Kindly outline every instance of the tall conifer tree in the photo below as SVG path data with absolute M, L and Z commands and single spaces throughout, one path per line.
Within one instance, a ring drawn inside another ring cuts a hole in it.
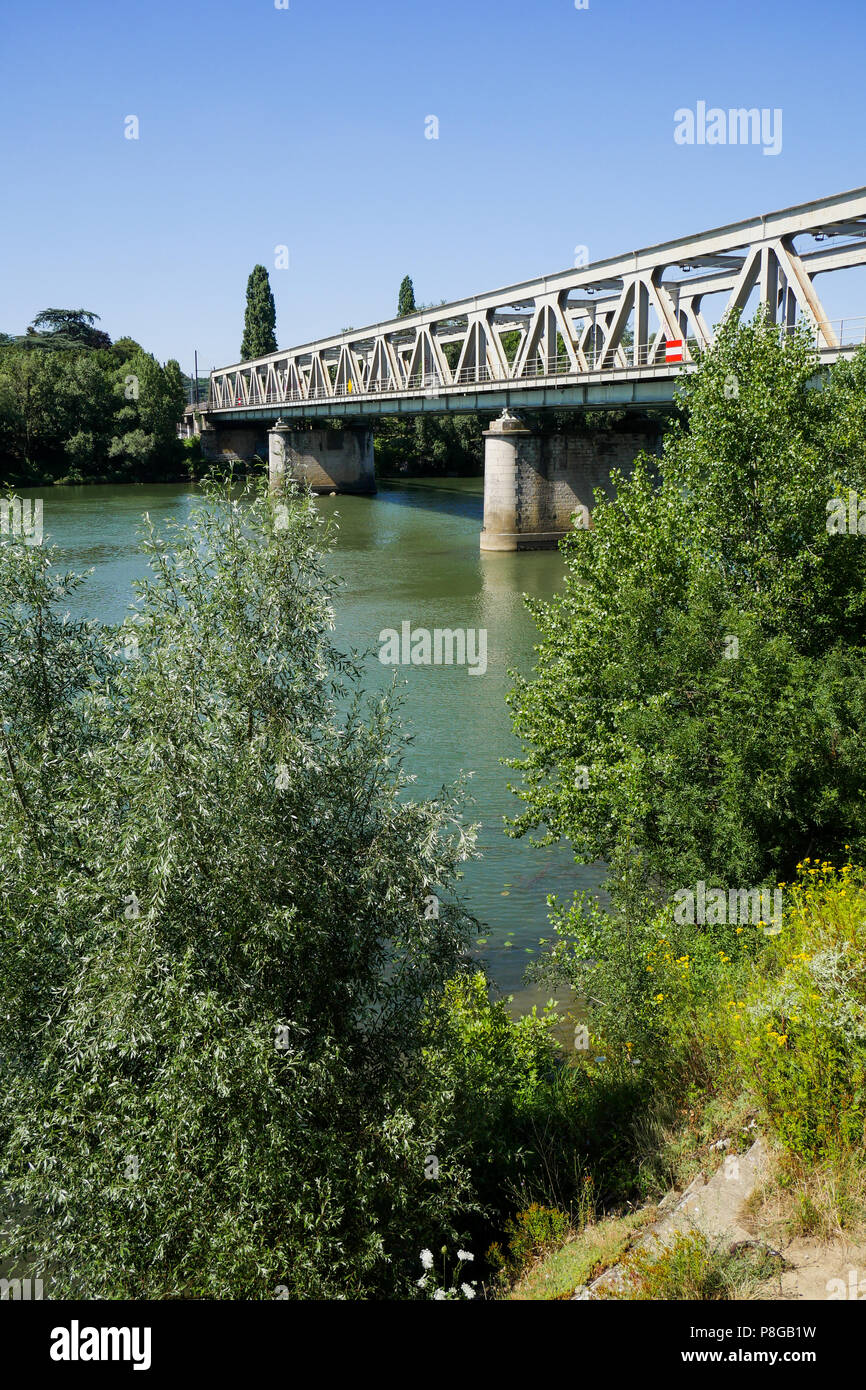
M 240 352 L 241 360 L 245 361 L 276 351 L 277 345 L 275 330 L 275 305 L 267 270 L 263 265 L 257 264 L 248 277 L 244 329 Z
M 413 283 L 410 275 L 405 275 L 400 286 L 398 298 L 398 316 L 405 316 L 415 312 L 416 308 Z

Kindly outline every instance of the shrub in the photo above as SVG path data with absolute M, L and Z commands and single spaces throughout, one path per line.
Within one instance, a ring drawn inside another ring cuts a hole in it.
M 580 1077 L 565 1066 L 563 1055 L 552 1034 L 556 1016 L 550 1011 L 541 1016 L 536 1011 L 513 1022 L 503 1001 L 490 1001 L 485 976 L 479 971 L 470 977 L 452 980 L 446 988 L 442 1008 L 431 1018 L 427 1064 L 454 1099 L 444 1134 L 449 1148 L 472 1173 L 473 1187 L 489 1221 L 498 1226 L 519 1204 L 544 1197 L 570 1205 L 578 1201 L 583 1173 L 582 1156 L 590 1120 Z
M 671 907 L 637 920 L 615 908 L 608 911 L 581 893 L 567 908 L 551 899 L 555 938 L 548 953 L 530 972 L 534 978 L 554 984 L 568 983 L 586 1008 L 592 1043 L 587 1056 L 603 1054 L 610 1067 L 634 1067 L 645 1089 L 650 1084 L 678 1089 L 685 1073 L 691 1085 L 708 1080 L 718 1071 L 719 1041 L 713 1021 L 719 997 L 729 997 L 731 980 L 739 979 L 766 939 L 752 927 L 702 926 L 678 923 Z
M 863 1146 L 866 1121 L 866 871 L 848 864 L 838 871 L 828 863 L 806 860 L 798 869 L 798 878 L 790 890 L 782 933 L 770 939 L 745 987 L 726 1000 L 735 1066 L 757 1100 L 772 1129 L 791 1152 L 804 1158 L 816 1158 Z
M 447 1085 L 428 1064 L 430 1017 L 465 957 L 473 925 L 454 894 L 459 866 L 474 849 L 454 799 L 409 800 L 403 736 L 389 698 L 364 701 L 356 659 L 331 645 L 333 581 L 328 574 L 326 529 L 311 499 L 292 494 L 279 517 L 269 496 L 209 487 L 190 524 L 143 536 L 151 577 L 140 586 L 134 614 L 119 629 L 67 622 L 63 608 L 77 580 L 57 570 L 55 553 L 13 542 L 0 547 L 0 826 L 4 863 L 16 866 L 0 905 L 0 1143 L 0 1199 L 14 1217 L 0 1253 L 46 1277 L 54 1295 L 106 1298 L 332 1296 L 390 1294 L 408 1285 L 423 1244 L 459 1240 L 473 1201 L 465 1170 L 441 1138 L 453 1104 Z M 429 1151 L 443 1156 L 439 1181 L 424 1176 Z M 438 917 L 427 919 L 431 892 L 439 899 Z
M 743 1298 L 757 1284 L 771 1277 L 778 1268 L 778 1260 L 761 1248 L 745 1246 L 730 1250 L 711 1245 L 701 1233 L 680 1234 L 662 1251 L 640 1248 L 632 1252 L 622 1264 L 623 1287 L 606 1290 L 600 1297 L 612 1299 L 666 1301 L 711 1301 Z
M 739 1097 L 762 1112 L 768 1126 L 790 1153 L 807 1160 L 863 1148 L 866 1125 L 866 871 L 849 864 L 837 871 L 828 862 L 805 860 L 792 885 L 784 885 L 784 913 L 780 932 L 768 935 L 754 927 L 678 925 L 670 908 L 637 925 L 580 900 L 556 913 L 557 940 L 535 974 L 550 982 L 568 981 L 591 1005 L 592 1049 L 614 1062 L 633 1064 L 661 1109 L 666 1096 L 702 1104 L 713 1094 Z
M 504 1274 L 513 1279 L 519 1277 L 532 1259 L 562 1245 L 568 1237 L 572 1223 L 566 1213 L 533 1202 L 528 1208 L 520 1212 L 506 1223 L 507 1253 L 503 1254 L 498 1244 L 491 1248 L 489 1256 L 491 1263 L 500 1265 Z

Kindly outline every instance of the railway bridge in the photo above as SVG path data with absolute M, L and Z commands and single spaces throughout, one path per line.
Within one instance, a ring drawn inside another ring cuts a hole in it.
M 627 466 L 651 441 L 645 432 L 549 433 L 528 427 L 519 411 L 618 409 L 643 415 L 650 407 L 671 407 L 679 378 L 694 368 L 726 314 L 764 306 L 782 333 L 807 324 L 822 360 L 850 354 L 866 339 L 866 317 L 830 320 L 816 288 L 817 277 L 866 265 L 866 188 L 861 188 L 520 283 L 212 371 L 201 434 L 208 453 L 244 456 L 267 448 L 272 484 L 291 473 L 321 491 L 375 491 L 372 422 L 386 415 L 502 412 L 485 433 L 485 481 L 482 549 L 509 550 L 550 546 L 591 506 L 593 488 L 607 483 L 612 466 Z

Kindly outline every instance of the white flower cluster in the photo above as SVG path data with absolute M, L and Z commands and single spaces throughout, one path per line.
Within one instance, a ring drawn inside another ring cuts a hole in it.
M 428 1285 L 428 1273 L 433 1267 L 433 1256 L 431 1251 L 425 1247 L 420 1253 L 420 1262 L 425 1272 L 416 1282 L 417 1288 L 426 1289 Z M 456 1288 L 446 1289 L 442 1287 L 435 1287 L 432 1294 L 433 1300 L 438 1301 L 453 1299 L 459 1295 Z M 476 1297 L 476 1291 L 473 1285 L 467 1282 L 462 1282 L 458 1288 L 465 1298 L 471 1299 Z M 471 1251 L 457 1250 L 457 1258 L 461 1263 L 474 1262 L 474 1255 Z

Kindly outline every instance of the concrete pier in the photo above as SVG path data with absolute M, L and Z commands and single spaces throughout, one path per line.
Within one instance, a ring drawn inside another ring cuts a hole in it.
M 637 455 L 644 450 L 655 452 L 656 439 L 644 433 L 600 433 L 590 436 L 563 433 L 545 434 L 534 431 L 521 419 L 506 409 L 484 434 L 485 446 L 484 516 L 480 544 L 484 551 L 508 551 L 555 548 L 560 538 L 575 525 L 589 526 L 595 487 L 611 492 L 610 474 L 615 467 L 629 473 Z
M 248 462 L 256 457 L 266 459 L 268 454 L 267 432 L 262 424 L 243 425 L 237 424 L 216 426 L 205 416 L 201 422 L 200 435 L 203 458 L 213 461 L 235 461 Z
M 295 430 L 281 419 L 276 421 L 268 436 L 269 481 L 271 488 L 278 487 L 288 477 L 307 484 L 313 491 L 320 493 L 341 493 L 374 494 L 376 489 L 372 430 L 349 428 L 339 430 Z

